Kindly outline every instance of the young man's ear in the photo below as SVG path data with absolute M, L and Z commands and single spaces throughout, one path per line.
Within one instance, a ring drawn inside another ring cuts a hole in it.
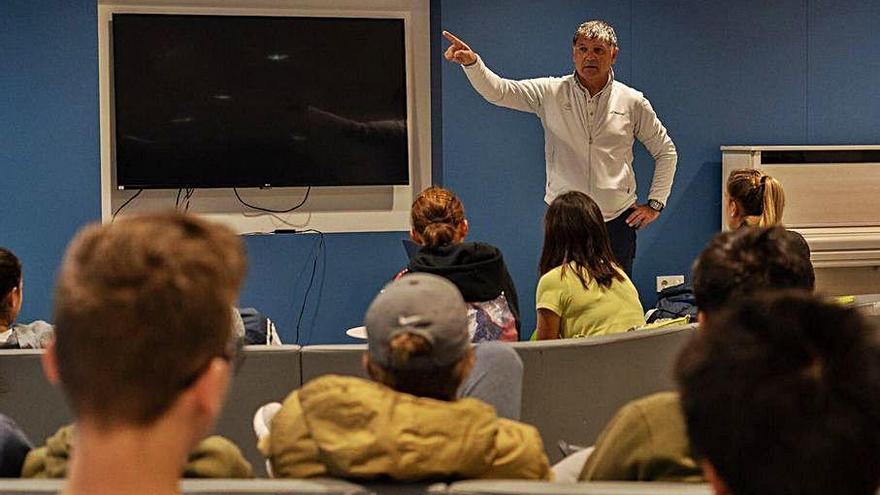
M 364 352 L 361 359 L 362 367 L 364 371 L 369 378 L 374 381 L 381 382 L 383 377 L 378 374 L 375 366 L 371 366 L 370 358 L 369 357 L 368 352 Z
M 193 395 L 197 407 L 209 417 L 213 419 L 218 416 L 223 406 L 231 378 L 230 362 L 220 357 L 214 357 L 210 364 L 193 385 L 190 391 Z
M 714 467 L 709 461 L 704 459 L 705 460 L 700 461 L 700 465 L 703 472 L 703 475 L 711 487 L 714 494 L 717 495 L 731 495 L 731 493 L 722 479 L 718 475 Z
M 705 326 L 707 319 L 706 313 L 702 310 L 698 310 L 697 315 L 697 322 L 699 326 Z
M 366 374 L 372 381 L 388 385 L 390 381 L 388 376 L 382 368 L 372 363 L 368 354 L 368 352 L 364 352 L 362 356 L 362 365 Z
M 54 337 L 45 348 L 41 358 L 41 362 L 44 375 L 52 385 L 58 385 L 60 382 L 60 376 L 58 371 L 57 358 Z

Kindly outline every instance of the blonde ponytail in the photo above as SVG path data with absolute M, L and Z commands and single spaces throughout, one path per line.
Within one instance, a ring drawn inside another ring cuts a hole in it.
M 758 220 L 757 224 L 762 227 L 769 227 L 783 223 L 782 222 L 785 199 L 784 191 L 780 182 L 774 178 L 768 175 L 761 176 L 761 182 L 763 190 L 763 210 Z
M 755 169 L 739 169 L 731 172 L 727 182 L 727 191 L 730 198 L 737 204 L 742 222 L 746 225 L 751 226 L 770 227 L 781 223 L 785 204 L 784 191 L 782 185 L 778 180 Z

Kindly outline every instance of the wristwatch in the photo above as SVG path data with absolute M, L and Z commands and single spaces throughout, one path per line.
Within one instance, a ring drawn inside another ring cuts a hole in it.
M 659 201 L 654 199 L 650 199 L 647 203 L 647 206 L 654 210 L 658 212 L 661 212 L 664 208 L 664 204 Z

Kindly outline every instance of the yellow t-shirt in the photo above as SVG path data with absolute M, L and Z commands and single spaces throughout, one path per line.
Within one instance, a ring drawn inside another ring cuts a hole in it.
M 632 328 L 644 325 L 645 321 L 637 290 L 627 276 L 620 269 L 616 269 L 624 277 L 624 281 L 614 280 L 609 288 L 601 287 L 595 280 L 587 275 L 588 287 L 585 289 L 575 272 L 575 265 L 570 262 L 563 275 L 562 266 L 557 267 L 544 274 L 539 281 L 536 293 L 536 305 L 538 309 L 547 309 L 560 316 L 560 334 L 562 338 L 594 336 L 624 332 Z

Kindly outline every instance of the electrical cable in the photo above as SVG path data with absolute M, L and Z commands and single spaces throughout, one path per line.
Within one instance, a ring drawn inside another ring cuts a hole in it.
M 300 310 L 295 329 L 295 337 L 294 342 L 299 345 L 301 323 L 303 318 L 309 295 L 313 286 L 317 270 L 318 260 L 323 254 L 326 260 L 326 247 L 324 233 L 315 229 L 304 229 L 296 233 L 317 233 L 320 237 L 314 248 L 314 257 L 312 263 L 312 267 Z
M 133 201 L 136 198 L 143 192 L 143 189 L 139 189 L 133 196 L 128 199 L 113 213 L 111 218 L 111 222 L 115 220 L 116 216 L 121 212 L 123 208 Z
M 310 194 L 311 186 L 308 186 L 304 197 L 301 202 L 294 206 L 288 209 L 282 210 L 276 210 L 252 205 L 243 200 L 239 193 L 235 187 L 233 187 L 234 194 L 240 203 L 252 209 L 269 213 L 288 213 L 296 210 L 305 204 Z
M 184 211 L 187 213 L 190 207 L 190 203 L 191 199 L 195 192 L 195 188 L 188 188 L 187 190 L 186 188 L 186 193 L 184 198 L 186 203 Z

